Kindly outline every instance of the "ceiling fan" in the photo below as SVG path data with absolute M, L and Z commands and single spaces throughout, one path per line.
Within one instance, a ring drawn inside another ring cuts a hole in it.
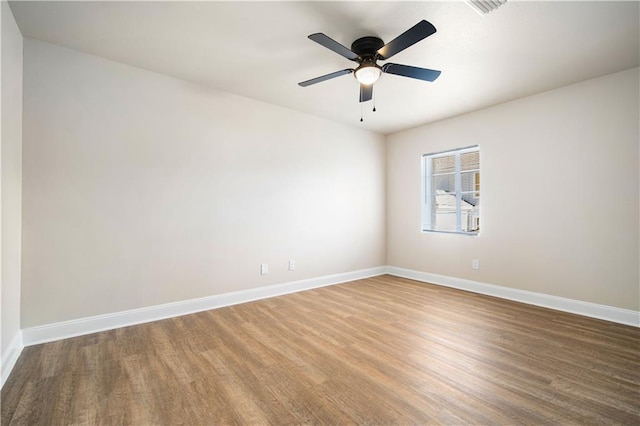
M 365 102 L 371 100 L 373 95 L 373 85 L 383 73 L 392 74 L 431 82 L 437 79 L 441 73 L 440 71 L 392 63 L 387 63 L 381 66 L 377 64 L 377 60 L 387 60 L 393 56 L 436 32 L 436 28 L 426 20 L 423 20 L 390 42 L 386 44 L 378 37 L 370 36 L 359 38 L 353 42 L 350 49 L 346 47 L 322 33 L 310 34 L 308 38 L 352 61 L 359 63 L 355 69 L 350 68 L 338 71 L 298 83 L 301 87 L 305 87 L 347 74 L 353 73 L 360 84 L 360 93 L 359 102 Z

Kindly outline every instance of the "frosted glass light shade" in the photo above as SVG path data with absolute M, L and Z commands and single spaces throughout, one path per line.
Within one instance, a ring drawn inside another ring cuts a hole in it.
M 364 65 L 355 70 L 355 75 L 356 79 L 361 83 L 365 85 L 369 85 L 375 83 L 381 74 L 381 70 L 377 67 L 373 65 Z

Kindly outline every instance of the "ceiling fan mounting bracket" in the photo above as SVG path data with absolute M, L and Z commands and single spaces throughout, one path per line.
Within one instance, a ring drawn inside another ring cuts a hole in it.
M 358 55 L 363 58 L 371 57 L 372 58 L 376 56 L 377 52 L 380 48 L 384 46 L 384 42 L 380 38 L 371 36 L 367 36 L 358 39 L 353 42 L 351 46 L 351 50 Z

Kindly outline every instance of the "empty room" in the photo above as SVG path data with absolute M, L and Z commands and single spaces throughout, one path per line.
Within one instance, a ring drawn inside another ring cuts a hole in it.
M 372 424 L 389 425 L 640 424 L 640 3 L 636 1 L 284 1 L 1 1 L 1 15 L 1 412 L 1 425 L 191 425 Z

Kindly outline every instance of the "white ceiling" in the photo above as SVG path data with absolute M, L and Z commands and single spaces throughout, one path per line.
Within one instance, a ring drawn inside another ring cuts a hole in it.
M 51 2 L 16 1 L 10 4 L 23 35 L 252 98 L 386 134 L 598 76 L 638 66 L 640 61 L 639 31 L 640 11 L 638 2 L 567 2 L 549 1 L 527 2 L 512 0 L 489 15 L 481 16 L 463 2 L 153 2 Z M 321 32 L 349 47 L 352 41 L 362 36 L 375 35 L 388 42 L 422 19 L 430 21 L 438 29 L 435 34 L 393 57 L 391 62 L 441 70 L 443 75 L 433 83 L 384 74 L 374 88 L 377 112 L 371 112 L 371 102 L 365 103 L 364 122 L 360 124 L 359 85 L 351 74 L 304 88 L 297 86 L 298 82 L 354 66 L 352 62 L 308 39 L 309 34 Z

